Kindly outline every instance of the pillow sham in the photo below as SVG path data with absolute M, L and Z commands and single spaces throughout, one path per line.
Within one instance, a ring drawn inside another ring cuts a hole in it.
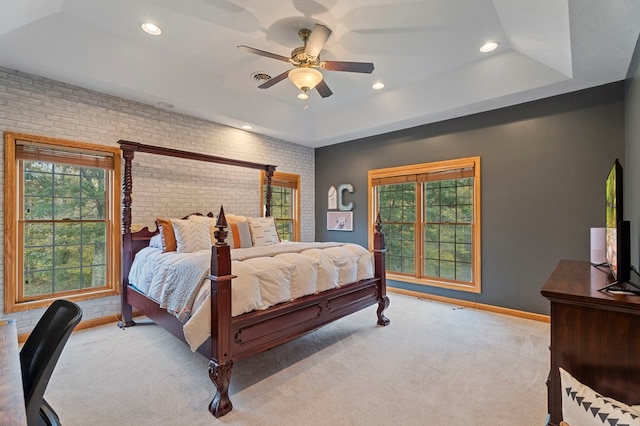
M 562 410 L 563 420 L 570 425 L 591 426 L 608 426 L 616 424 L 621 425 L 640 425 L 640 411 L 635 407 L 631 407 L 612 398 L 604 397 L 580 382 L 563 369 L 559 367 L 561 382 L 562 404 Z
M 171 252 L 177 250 L 177 244 L 173 227 L 171 219 L 167 219 L 157 218 L 155 223 L 160 231 L 162 247 L 163 252 Z
M 262 217 L 258 218 L 249 218 L 249 225 L 251 233 L 252 243 L 254 247 L 261 247 L 276 244 L 280 242 L 275 225 L 275 221 L 273 217 Z
M 244 221 L 245 222 L 232 222 L 228 224 L 229 226 L 227 230 L 228 234 L 226 241 L 231 248 L 248 248 L 252 247 L 252 240 L 248 222 Z
M 209 249 L 211 246 L 211 240 L 209 226 L 207 222 L 195 220 L 188 220 L 172 219 L 171 221 L 174 229 L 176 240 L 178 253 L 190 253 L 195 251 Z

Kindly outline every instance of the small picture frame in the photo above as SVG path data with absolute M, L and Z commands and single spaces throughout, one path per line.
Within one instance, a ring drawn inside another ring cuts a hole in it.
M 327 230 L 346 231 L 353 231 L 353 211 L 334 211 L 332 212 L 327 212 Z

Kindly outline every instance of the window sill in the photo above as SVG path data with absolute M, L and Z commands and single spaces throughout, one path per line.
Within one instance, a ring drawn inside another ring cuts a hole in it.
M 479 284 L 467 283 L 463 283 L 454 281 L 429 279 L 423 278 L 418 278 L 411 276 L 392 273 L 387 272 L 386 276 L 387 280 L 390 280 L 415 284 L 461 291 L 473 293 L 481 293 L 481 289 Z
M 12 304 L 6 303 L 4 312 L 9 313 L 25 311 L 35 309 L 48 307 L 52 301 L 59 299 L 64 299 L 76 302 L 87 300 L 109 297 L 118 295 L 119 291 L 115 289 L 99 289 L 101 290 L 89 291 L 81 293 L 64 294 L 60 294 L 54 297 L 50 297 L 45 299 L 40 299 L 31 301 L 19 302 L 15 302 Z

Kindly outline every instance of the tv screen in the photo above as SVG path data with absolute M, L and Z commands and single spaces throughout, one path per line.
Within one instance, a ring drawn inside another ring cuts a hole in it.
M 606 207 L 605 211 L 606 233 L 606 261 L 616 281 L 621 284 L 629 281 L 631 269 L 630 262 L 630 237 L 629 222 L 623 220 L 623 170 L 620 162 L 616 159 L 606 179 Z
M 618 273 L 618 223 L 621 218 L 622 208 L 622 197 L 620 196 L 622 187 L 622 167 L 618 160 L 616 159 L 606 179 L 606 209 L 605 213 L 606 231 L 606 260 L 615 279 L 617 279 Z

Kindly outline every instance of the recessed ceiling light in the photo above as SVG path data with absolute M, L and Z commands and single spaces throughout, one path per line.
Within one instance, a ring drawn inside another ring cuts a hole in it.
M 241 125 L 242 129 L 247 130 L 251 130 L 254 128 L 250 125 L 242 125 L 242 127 Z
M 140 25 L 141 29 L 145 32 L 151 35 L 160 35 L 162 32 L 160 28 L 156 25 L 152 23 L 148 22 L 145 22 Z
M 309 95 L 305 92 L 300 92 L 297 96 L 297 98 L 301 100 L 305 100 L 309 98 Z
M 373 84 L 372 87 L 374 90 L 379 90 L 385 87 L 384 83 L 380 82 L 377 82 Z
M 486 53 L 490 52 L 494 50 L 498 47 L 498 43 L 494 42 L 488 42 L 486 43 L 480 47 L 480 51 L 484 53 Z

